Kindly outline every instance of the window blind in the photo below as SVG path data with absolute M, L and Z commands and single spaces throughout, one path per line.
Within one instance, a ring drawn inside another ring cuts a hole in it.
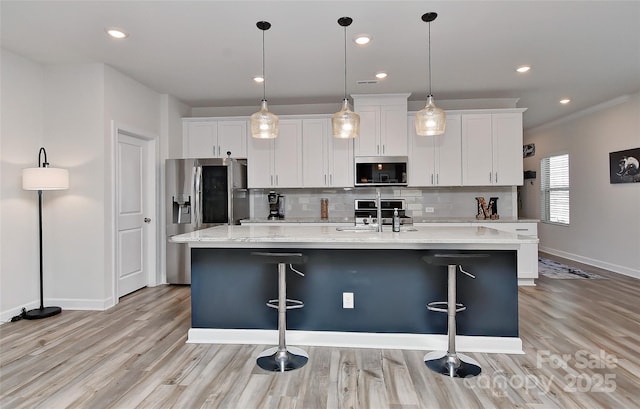
M 569 154 L 562 154 L 541 159 L 541 219 L 548 222 L 564 224 L 569 224 L 570 218 L 570 198 L 569 189 L 570 185 L 569 176 Z

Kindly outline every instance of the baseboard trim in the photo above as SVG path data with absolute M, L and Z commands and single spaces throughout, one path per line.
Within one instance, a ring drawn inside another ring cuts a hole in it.
M 113 300 L 111 297 L 103 300 L 81 299 L 44 299 L 44 306 L 56 306 L 60 307 L 64 310 L 80 310 L 103 311 L 113 307 Z M 36 300 L 26 304 L 20 305 L 13 308 L 0 312 L 0 323 L 8 322 L 15 316 L 20 315 L 23 308 L 29 310 L 38 308 L 40 304 L 38 300 Z
M 0 313 L 0 323 L 8 322 L 15 316 L 20 315 L 23 308 L 27 310 L 35 309 L 39 307 L 39 301 L 34 301 L 29 303 L 12 308 L 9 309 Z
M 518 278 L 518 286 L 536 286 L 535 279 L 533 278 Z
M 363 333 L 350 332 L 306 331 L 288 330 L 287 335 L 287 343 L 291 345 L 360 348 L 419 350 L 447 350 L 447 335 L 434 334 Z M 278 335 L 277 330 L 256 330 L 191 328 L 188 332 L 188 343 L 221 344 L 254 344 L 277 345 Z M 463 352 L 524 354 L 521 339 L 516 337 L 456 336 L 456 346 L 458 351 Z
M 559 250 L 540 246 L 538 250 L 541 252 L 560 257 L 592 266 L 627 276 L 640 279 L 640 270 L 636 270 L 622 266 L 598 260 Z
M 74 310 L 88 310 L 103 311 L 114 306 L 113 301 L 111 297 L 103 300 L 83 299 L 51 299 L 45 301 L 45 305 L 54 305 L 59 306 L 63 309 Z

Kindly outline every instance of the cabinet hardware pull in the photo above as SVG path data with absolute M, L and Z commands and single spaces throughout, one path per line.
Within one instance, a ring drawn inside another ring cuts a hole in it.
M 492 172 L 489 172 L 489 181 L 491 184 L 492 178 Z
M 380 154 L 380 145 L 377 145 L 377 154 Z
M 439 185 L 439 174 L 436 174 L 436 185 Z
M 431 183 L 433 186 L 434 182 L 434 174 L 431 174 Z
M 276 174 L 275 178 L 276 182 L 276 186 L 278 186 L 279 185 L 278 180 L 278 174 Z
M 326 186 L 327 182 L 327 176 L 328 175 L 324 174 L 324 183 Z
M 496 171 L 495 176 L 495 183 L 498 183 L 498 174 Z
M 333 185 L 332 178 L 332 174 L 329 175 L 330 185 L 332 186 Z

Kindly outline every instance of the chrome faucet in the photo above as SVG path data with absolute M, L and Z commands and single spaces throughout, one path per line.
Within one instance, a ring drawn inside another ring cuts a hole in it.
M 383 231 L 382 226 L 382 221 L 381 200 L 381 195 L 380 188 L 376 188 L 376 199 L 377 219 L 377 229 L 378 233 Z

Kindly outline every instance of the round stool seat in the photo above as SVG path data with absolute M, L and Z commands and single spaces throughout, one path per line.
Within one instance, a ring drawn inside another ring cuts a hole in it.
M 300 253 L 286 253 L 282 252 L 278 253 L 274 252 L 252 252 L 251 255 L 255 257 L 265 264 L 305 264 L 308 258 L 308 257 Z
M 475 259 L 486 258 L 490 255 L 483 253 L 479 253 L 475 254 L 471 253 L 443 253 L 441 254 L 436 254 L 422 257 L 422 260 L 429 264 L 437 265 L 440 266 L 457 265 L 467 264 L 474 261 Z

